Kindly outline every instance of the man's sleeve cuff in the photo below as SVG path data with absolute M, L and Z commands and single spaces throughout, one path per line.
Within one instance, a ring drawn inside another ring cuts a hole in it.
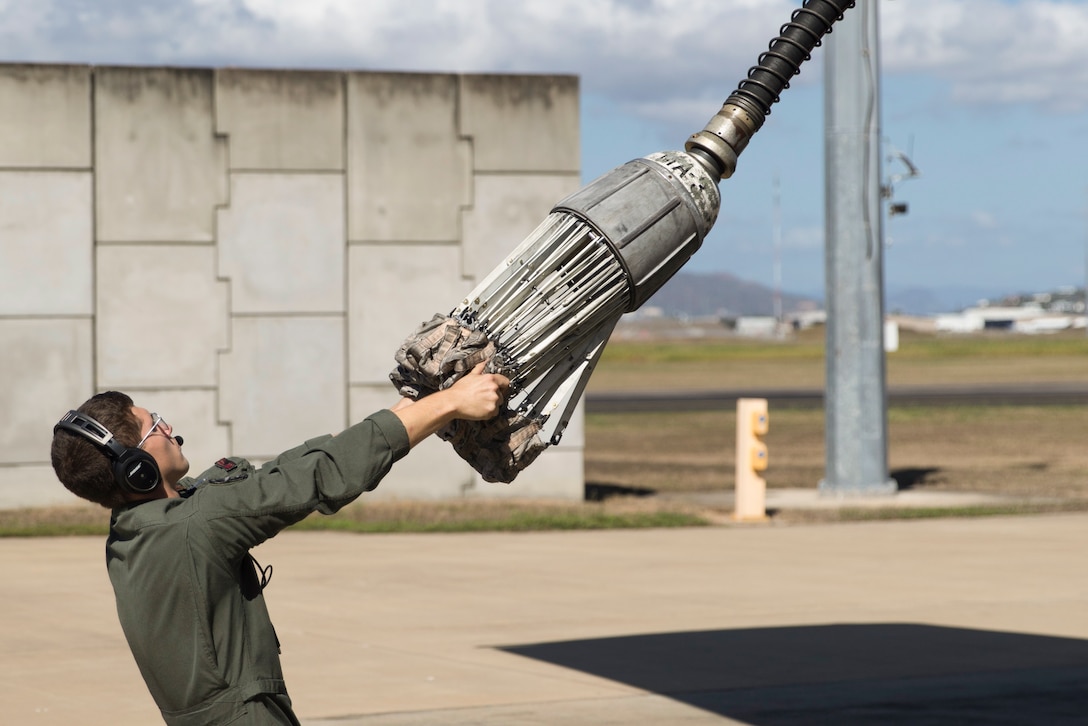
M 374 413 L 367 417 L 381 432 L 388 443 L 394 462 L 399 460 L 408 454 L 411 448 L 408 434 L 401 420 L 391 410 L 384 409 Z

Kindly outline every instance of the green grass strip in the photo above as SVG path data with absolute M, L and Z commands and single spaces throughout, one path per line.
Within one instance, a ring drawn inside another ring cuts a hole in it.
M 56 537 L 79 536 L 97 536 L 106 537 L 108 533 L 108 524 L 83 524 L 43 523 L 31 525 L 0 525 L 0 538 L 29 537 Z
M 657 512 L 621 514 L 560 512 L 553 513 L 516 512 L 495 518 L 469 518 L 445 521 L 423 521 L 416 519 L 384 519 L 362 520 L 333 516 L 313 516 L 294 526 L 296 530 L 353 532 L 358 533 L 458 533 L 556 531 L 659 528 L 707 526 L 708 522 L 697 515 L 675 512 Z
M 883 508 L 843 508 L 838 511 L 838 521 L 865 521 L 910 520 L 946 518 L 971 518 L 1053 513 L 1080 510 L 1084 507 L 1071 503 L 1069 504 L 1046 504 L 974 505 L 955 507 Z
M 364 534 L 415 533 L 457 533 L 559 531 L 691 527 L 708 525 L 706 520 L 694 514 L 664 511 L 626 514 L 610 514 L 599 512 L 514 512 L 491 517 L 475 517 L 470 515 L 446 520 L 438 519 L 403 517 L 360 519 L 337 515 L 329 516 L 313 515 L 289 529 L 305 531 L 334 531 Z M 27 537 L 108 536 L 108 523 L 78 523 L 45 520 L 34 522 L 0 522 L 0 537 Z

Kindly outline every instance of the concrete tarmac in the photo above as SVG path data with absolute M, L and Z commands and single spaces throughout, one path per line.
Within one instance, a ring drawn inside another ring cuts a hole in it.
M 253 552 L 261 564 L 275 567 L 266 596 L 283 648 L 283 663 L 291 696 L 305 726 L 613 724 L 1079 724 L 1088 721 L 1088 514 L 809 525 L 740 525 L 685 529 L 452 535 L 363 535 L 287 531 Z M 123 726 L 161 723 L 118 627 L 100 537 L 0 540 L 3 596 L 0 600 L 0 707 L 4 724 Z

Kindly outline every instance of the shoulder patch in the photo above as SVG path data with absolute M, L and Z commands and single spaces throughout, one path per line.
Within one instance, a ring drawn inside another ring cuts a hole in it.
M 236 463 L 225 457 L 217 461 L 215 465 L 216 467 L 228 472 L 232 471 L 238 466 Z

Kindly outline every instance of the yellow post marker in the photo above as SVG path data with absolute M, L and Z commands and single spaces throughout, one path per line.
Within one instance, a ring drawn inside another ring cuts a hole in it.
M 766 481 L 756 473 L 764 471 L 768 465 L 768 451 L 765 443 L 759 438 L 767 433 L 769 426 L 767 399 L 740 398 L 737 402 L 735 500 L 734 520 L 748 522 L 766 521 Z

